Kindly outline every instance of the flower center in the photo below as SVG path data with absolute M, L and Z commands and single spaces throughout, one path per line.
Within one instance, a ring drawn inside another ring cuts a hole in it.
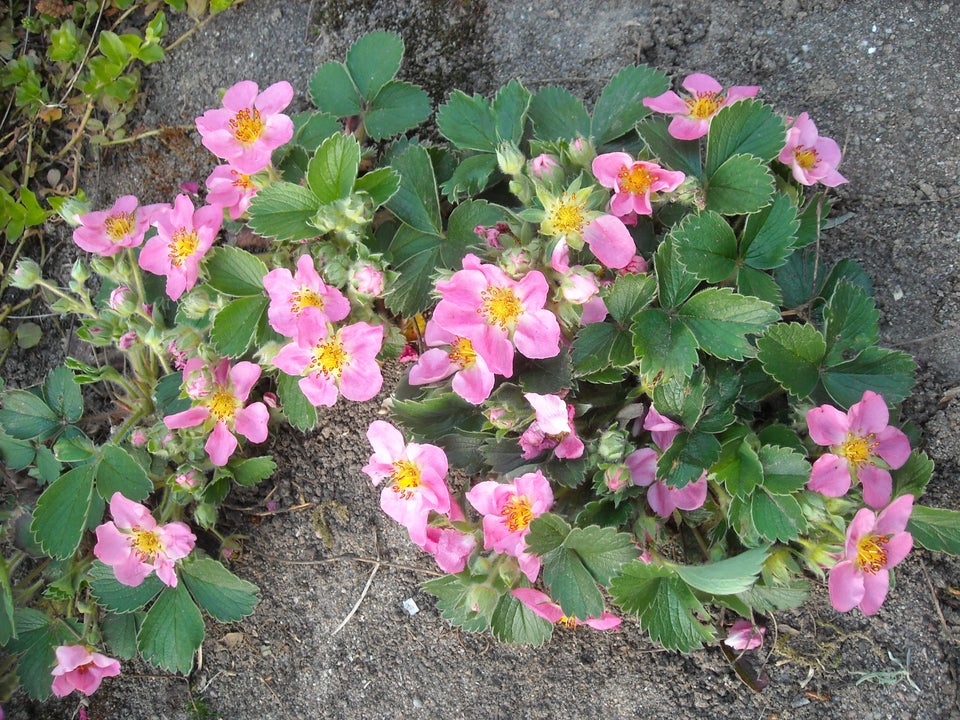
M 173 266 L 177 267 L 181 267 L 186 259 L 193 255 L 196 251 L 199 244 L 199 239 L 196 232 L 181 226 L 173 235 L 172 241 L 169 246 L 168 256 Z
M 584 204 L 575 205 L 566 201 L 567 197 L 565 192 L 557 203 L 550 212 L 550 218 L 553 225 L 558 233 L 563 234 L 582 231 L 585 220 L 583 210 Z
M 866 464 L 872 456 L 874 451 L 878 444 L 875 439 L 875 435 L 871 434 L 864 436 L 858 436 L 848 433 L 846 439 L 840 448 L 840 453 L 854 466 L 859 468 Z
M 324 306 L 323 298 L 317 293 L 311 289 L 301 285 L 299 290 L 292 293 L 290 297 L 290 309 L 293 314 L 298 315 L 307 307 L 315 307 L 322 310 Z
M 861 570 L 870 574 L 875 574 L 884 568 L 887 562 L 887 555 L 883 546 L 887 544 L 889 540 L 887 536 L 871 535 L 866 535 L 857 543 L 857 553 L 855 561 Z
M 798 146 L 794 151 L 794 157 L 797 164 L 804 170 L 810 170 L 814 168 L 818 158 L 815 150 L 801 146 Z
M 471 366 L 475 361 L 476 353 L 470 340 L 466 338 L 459 337 L 452 343 L 450 352 L 448 354 L 450 361 L 456 364 L 462 369 Z
M 157 553 L 161 552 L 163 548 L 158 533 L 141 529 L 136 529 L 132 531 L 132 545 L 134 550 L 141 560 L 153 559 Z
M 483 301 L 480 311 L 490 324 L 497 325 L 503 330 L 514 323 L 523 310 L 522 305 L 511 287 L 488 286 L 481 294 Z
M 237 141 L 243 144 L 250 144 L 259 139 L 265 129 L 265 125 L 258 110 L 254 109 L 241 109 L 228 123 L 229 129 Z
M 724 101 L 724 97 L 721 93 L 709 92 L 697 93 L 695 97 L 689 98 L 685 100 L 689 110 L 689 116 L 701 120 L 707 119 L 717 112 Z
M 641 165 L 637 164 L 629 168 L 625 167 L 620 170 L 618 174 L 618 178 L 620 190 L 627 193 L 639 195 L 644 194 L 649 190 L 655 179 L 656 178 Z
M 401 498 L 408 499 L 413 495 L 413 491 L 421 485 L 421 474 L 417 465 L 413 462 L 409 460 L 399 460 L 393 464 L 394 471 L 391 478 L 393 482 L 392 490 L 400 495 Z
M 235 179 L 232 184 L 237 187 L 243 190 L 249 190 L 254 187 L 249 175 L 241 173 L 235 170 L 231 170 L 231 174 L 235 175 Z
M 556 621 L 556 625 L 572 630 L 575 630 L 579 624 L 576 617 L 571 617 L 563 615 Z
M 505 518 L 507 529 L 511 532 L 516 532 L 525 530 L 533 519 L 533 514 L 531 502 L 526 496 L 519 496 L 515 495 L 505 503 L 500 513 L 501 517 Z
M 233 419 L 236 411 L 239 404 L 235 396 L 223 389 L 221 389 L 216 392 L 208 403 L 211 415 L 214 416 L 217 421 Z
M 308 367 L 312 371 L 317 371 L 338 378 L 343 368 L 348 362 L 350 357 L 344 349 L 340 337 L 335 336 L 326 342 L 319 343 L 314 347 L 313 359 Z
M 107 218 L 103 224 L 108 235 L 113 241 L 117 241 L 132 232 L 135 225 L 135 221 L 133 213 L 118 213 Z

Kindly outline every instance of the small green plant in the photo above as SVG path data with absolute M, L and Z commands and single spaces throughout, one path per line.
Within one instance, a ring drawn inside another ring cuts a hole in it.
M 868 672 L 862 671 L 854 673 L 860 676 L 856 682 L 856 686 L 868 681 L 883 686 L 895 685 L 901 682 L 908 684 L 918 695 L 921 691 L 910 675 L 910 650 L 908 649 L 903 663 L 888 650 L 889 661 L 896 667 L 889 669 Z

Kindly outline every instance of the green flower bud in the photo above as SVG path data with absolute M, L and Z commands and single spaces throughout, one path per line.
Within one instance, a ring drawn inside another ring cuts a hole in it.
M 521 174 L 526 162 L 526 158 L 514 144 L 510 142 L 504 142 L 498 148 L 496 153 L 499 169 L 506 175 L 512 176 Z
M 39 264 L 32 260 L 27 258 L 23 258 L 18 263 L 11 277 L 11 286 L 25 290 L 31 290 L 42 278 L 42 273 Z

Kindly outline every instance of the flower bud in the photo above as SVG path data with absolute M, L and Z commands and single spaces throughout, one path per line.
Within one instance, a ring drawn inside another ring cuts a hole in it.
M 25 290 L 31 290 L 42 278 L 42 274 L 40 266 L 34 261 L 27 258 L 23 258 L 18 263 L 11 277 L 11 286 Z
M 124 285 L 120 285 L 112 290 L 108 300 L 109 307 L 114 311 L 123 316 L 128 316 L 134 312 L 136 308 L 136 301 L 130 288 Z
M 605 431 L 602 435 L 598 446 L 598 450 L 601 457 L 605 462 L 619 463 L 624 456 L 627 444 L 627 435 L 625 431 L 615 427 L 611 427 Z
M 608 490 L 612 493 L 616 493 L 630 482 L 631 479 L 629 469 L 623 464 L 609 466 L 604 472 L 604 482 Z
M 576 164 L 590 170 L 593 159 L 597 156 L 595 149 L 590 141 L 583 138 L 578 138 L 570 144 L 568 151 L 571 159 Z
M 353 289 L 358 295 L 365 296 L 379 297 L 383 292 L 384 278 L 382 272 L 368 262 L 353 266 L 350 277 L 350 284 Z
M 536 177 L 546 182 L 559 181 L 563 176 L 562 168 L 556 158 L 546 153 L 542 153 L 530 161 L 530 172 Z
M 216 524 L 216 518 L 217 512 L 215 506 L 209 503 L 202 503 L 197 506 L 194 511 L 194 518 L 198 524 L 205 529 L 212 529 Z
M 74 264 L 71 270 L 71 278 L 81 285 L 90 277 L 90 271 L 80 259 L 77 259 Z
M 504 142 L 498 148 L 496 154 L 499 168 L 505 175 L 512 176 L 520 174 L 525 164 L 525 157 L 513 143 L 509 142 Z

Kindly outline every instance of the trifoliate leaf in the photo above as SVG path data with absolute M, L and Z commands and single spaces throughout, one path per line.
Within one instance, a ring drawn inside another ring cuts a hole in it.
M 681 260 L 674 244 L 669 235 L 660 244 L 654 256 L 654 265 L 658 286 L 658 299 L 662 308 L 675 308 L 682 304 L 690 295 L 699 283 L 699 278 L 687 271 Z
M 138 650 L 147 661 L 165 670 L 187 674 L 192 670 L 194 656 L 204 638 L 204 623 L 200 610 L 191 598 L 183 582 L 174 587 L 167 587 L 162 591 L 145 616 L 137 638 Z
M 44 552 L 54 558 L 65 559 L 73 555 L 79 545 L 86 527 L 93 497 L 94 466 L 88 463 L 69 470 L 47 487 L 38 500 L 30 528 Z
M 768 548 L 754 548 L 738 555 L 716 562 L 703 565 L 691 566 L 678 565 L 673 567 L 677 574 L 690 586 L 704 592 L 717 595 L 731 595 L 745 591 L 754 584 L 767 556 Z
M 524 604 L 508 592 L 500 597 L 490 622 L 491 631 L 496 639 L 501 642 L 529 645 L 538 647 L 551 638 L 553 628 L 552 623 L 538 616 Z
M 529 532 L 525 537 L 525 541 L 528 551 L 541 556 L 561 546 L 573 528 L 558 515 L 551 513 L 543 513 L 534 519 L 530 524 Z
M 580 618 L 597 617 L 602 614 L 604 605 L 602 596 L 597 585 L 597 581 L 585 566 L 576 552 L 564 546 L 560 546 L 543 556 L 543 580 L 549 589 L 549 594 L 562 608 L 566 615 Z
M 700 213 L 689 215 L 671 231 L 670 235 L 680 260 L 687 269 L 701 279 L 711 283 L 720 283 L 732 276 L 737 266 L 737 244 L 736 237 L 731 227 L 720 214 L 708 210 Z
M 182 565 L 180 576 L 198 605 L 212 617 L 221 622 L 235 622 L 251 614 L 259 600 L 257 586 L 239 578 L 228 570 L 220 563 L 210 558 L 202 558 L 191 562 L 186 562 Z
M 753 524 L 760 536 L 772 542 L 788 542 L 798 538 L 800 533 L 806 529 L 806 522 L 801 505 L 793 495 L 772 495 L 761 489 L 751 495 L 748 501 Z
M 261 236 L 294 241 L 311 239 L 318 235 L 318 230 L 310 224 L 320 206 L 319 200 L 309 189 L 289 182 L 275 182 L 259 191 L 251 202 L 249 224 L 252 230 Z
M 608 289 L 605 298 L 605 304 L 612 318 L 621 325 L 629 325 L 638 312 L 646 307 L 654 298 L 656 294 L 656 279 L 648 274 L 628 274 L 618 277 Z
M 934 463 L 925 453 L 913 449 L 908 459 L 902 467 L 891 471 L 893 482 L 893 498 L 905 494 L 912 494 L 916 499 L 921 497 L 932 475 Z
M 21 440 L 44 439 L 52 435 L 61 428 L 61 421 L 55 411 L 40 398 L 28 391 L 15 389 L 6 391 L 2 394 L 3 407 L 0 411 L 0 424 L 10 437 Z
M 312 100 L 319 110 L 340 118 L 353 116 L 361 113 L 361 99 L 348 71 L 344 65 L 338 62 L 327 62 L 317 68 L 310 80 L 309 87 Z
M 120 583 L 116 578 L 113 568 L 97 560 L 93 564 L 89 570 L 88 577 L 93 595 L 104 608 L 113 613 L 129 613 L 139 610 L 147 605 L 165 586 L 155 574 L 148 575 L 139 586 L 130 586 Z
M 51 371 L 47 376 L 43 384 L 43 396 L 48 406 L 67 423 L 75 423 L 80 419 L 83 413 L 83 400 L 79 386 L 72 371 L 66 367 L 61 366 Z
M 440 186 L 444 194 L 451 202 L 456 202 L 465 197 L 476 195 L 483 191 L 487 186 L 497 170 L 498 165 L 496 156 L 492 154 L 480 154 L 465 158 L 459 163 L 453 174 Z
M 598 146 L 616 139 L 628 133 L 637 123 L 651 112 L 643 103 L 643 99 L 660 95 L 669 89 L 670 81 L 664 73 L 649 67 L 631 65 L 620 70 L 610 81 L 603 90 L 594 107 L 591 129 L 591 135 Z
M 778 323 L 770 328 L 757 342 L 757 358 L 763 366 L 764 371 L 779 382 L 782 387 L 797 398 L 806 398 L 814 391 L 820 379 L 820 366 L 826 350 L 826 344 L 823 337 L 815 327 L 809 324 L 787 323 Z
M 774 112 L 771 107 L 752 99 L 745 99 L 720 109 L 711 120 L 707 141 L 707 175 L 712 176 L 725 162 L 739 154 L 749 154 L 764 162 L 769 162 L 780 153 L 786 142 L 786 128 L 783 118 Z
M 398 191 L 400 180 L 399 175 L 389 167 L 382 167 L 365 174 L 357 179 L 353 187 L 353 193 L 366 193 L 372 198 L 375 209 L 387 202 Z
M 672 169 L 681 171 L 690 176 L 700 178 L 702 172 L 700 148 L 699 140 L 690 141 L 675 139 L 668 131 L 669 121 L 661 117 L 649 117 L 637 123 L 637 130 L 653 157 L 659 160 L 661 164 Z
M 116 445 L 105 445 L 101 452 L 101 458 L 96 467 L 96 489 L 101 498 L 108 502 L 115 492 L 119 492 L 129 500 L 141 501 L 147 498 L 153 490 L 153 483 L 142 465 L 125 449 Z
M 759 458 L 763 471 L 763 489 L 774 495 L 788 495 L 800 489 L 806 484 L 810 477 L 811 467 L 804 454 L 798 450 L 787 447 L 780 447 L 769 444 L 763 444 L 759 451 Z M 761 442 L 770 443 L 770 436 L 761 434 Z

